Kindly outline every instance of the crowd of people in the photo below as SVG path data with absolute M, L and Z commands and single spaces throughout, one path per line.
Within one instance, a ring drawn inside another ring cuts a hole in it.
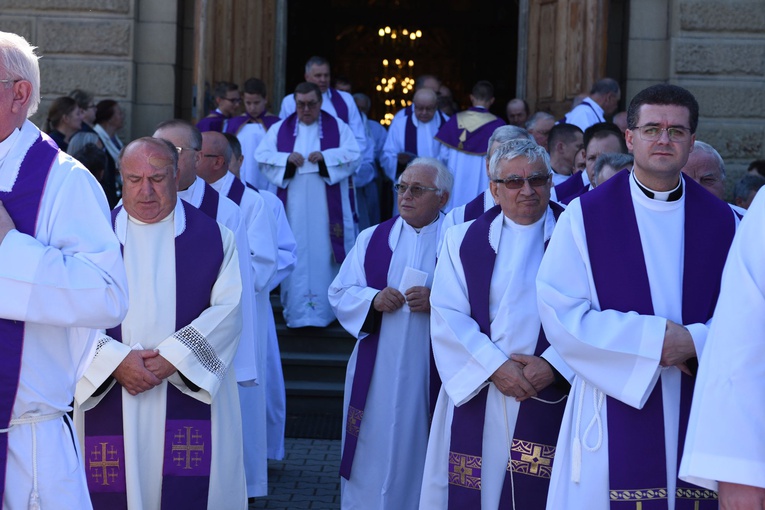
M 725 203 L 725 162 L 712 146 L 696 139 L 700 107 L 689 90 L 659 83 L 640 91 L 620 113 L 621 87 L 609 77 L 598 81 L 563 118 L 531 110 L 522 98 L 509 101 L 506 121 L 491 113 L 493 84 L 479 80 L 470 91 L 470 107 L 460 112 L 437 77 L 419 76 L 412 103 L 396 114 L 388 131 L 369 117 L 370 97 L 331 86 L 330 62 L 319 56 L 307 60 L 304 80 L 282 102 L 279 116 L 269 113 L 266 85 L 258 78 L 215 86 L 215 110 L 197 123 L 168 118 L 151 135 L 123 143 L 118 136 L 124 117 L 118 102 L 79 89 L 52 102 L 43 132 L 28 120 L 40 103 L 40 73 L 33 46 L 15 34 L 0 32 L 0 332 L 4 370 L 0 372 L 0 487 L 4 508 L 242 509 L 268 491 L 267 460 L 284 458 L 285 391 L 270 295 L 278 286 L 288 327 L 324 327 L 336 320 L 358 340 L 347 368 L 340 476 L 343 509 L 588 509 L 765 509 L 765 444 L 762 439 L 764 278 L 759 247 L 765 210 L 763 163 L 756 160 Z

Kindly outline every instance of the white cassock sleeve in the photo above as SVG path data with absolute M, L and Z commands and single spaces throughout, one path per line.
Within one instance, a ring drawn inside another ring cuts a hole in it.
M 353 133 L 349 127 L 338 119 L 338 125 L 340 132 L 340 143 L 338 148 L 321 151 L 329 174 L 329 179 L 323 178 L 330 185 L 338 183 L 343 179 L 353 174 L 361 155 L 359 148 Z
M 367 286 L 364 264 L 368 244 L 375 227 L 364 230 L 357 239 L 356 243 L 345 259 L 337 275 L 328 289 L 328 298 L 333 310 L 342 326 L 357 339 L 361 339 L 368 335 L 361 330 L 375 297 L 382 289 L 377 289 Z
M 246 225 L 252 271 L 252 281 L 255 292 L 262 292 L 267 290 L 269 284 L 276 273 L 278 256 L 276 222 L 270 209 L 259 193 L 249 189 L 245 189 L 246 199 L 242 200 L 241 206 L 246 221 Z
M 765 343 L 765 266 L 763 262 L 765 231 L 765 193 L 760 192 L 742 221 L 732 244 L 723 274 L 720 294 L 705 349 L 701 357 L 680 474 L 681 478 L 698 485 L 717 490 L 717 480 L 765 488 L 765 436 L 762 431 L 765 420 Z
M 405 135 L 406 116 L 399 120 L 394 119 L 390 127 L 381 155 L 381 165 L 387 177 L 395 182 L 396 173 L 398 166 L 398 154 L 405 151 L 403 142 Z
M 89 172 L 62 151 L 53 165 L 46 187 L 50 192 L 43 195 L 39 213 L 36 238 L 12 229 L 0 243 L 0 308 L 0 318 L 64 327 L 106 328 L 119 324 L 126 314 L 128 297 L 125 272 L 118 242 L 112 231 L 108 208 L 103 191 Z
M 278 256 L 277 272 L 269 284 L 269 292 L 277 286 L 291 273 L 295 266 L 297 259 L 297 244 L 291 228 L 287 220 L 286 213 L 284 206 L 280 199 L 274 194 L 261 189 L 260 193 L 263 198 L 271 209 L 276 223 Z
M 471 309 L 468 297 L 467 286 L 459 252 L 463 237 L 471 223 L 464 223 L 453 227 L 447 231 L 435 271 L 431 296 L 431 333 L 434 358 L 445 390 L 456 406 L 462 405 L 478 393 L 497 369 L 509 359 L 505 354 L 488 336 L 481 332 L 479 326 L 470 315 Z
M 656 316 L 640 315 L 634 312 L 624 313 L 613 310 L 601 311 L 593 282 L 579 201 L 574 201 L 560 217 L 541 264 L 537 279 L 537 295 L 540 315 L 548 340 L 573 371 L 608 395 L 636 408 L 641 408 L 649 396 L 660 374 L 660 361 L 667 319 Z
M 290 153 L 283 152 L 279 152 L 277 148 L 277 135 L 283 121 L 275 123 L 267 132 L 265 136 L 261 141 L 255 152 L 255 158 L 259 165 L 261 173 L 272 183 L 278 187 L 286 187 L 288 183 L 284 178 L 287 162 Z

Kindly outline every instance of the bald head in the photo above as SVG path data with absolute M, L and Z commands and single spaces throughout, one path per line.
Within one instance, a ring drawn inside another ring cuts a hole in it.
M 416 92 L 413 99 L 415 116 L 418 121 L 425 123 L 430 122 L 434 117 L 437 107 L 437 96 L 435 92 L 428 88 L 423 88 Z
M 168 216 L 173 210 L 176 204 L 178 178 L 177 169 L 177 153 L 174 147 L 164 140 L 146 137 L 133 141 L 122 150 L 120 156 L 120 170 L 123 180 L 123 205 L 128 215 L 145 223 L 156 223 Z
M 506 106 L 506 114 L 508 119 L 508 123 L 513 126 L 524 127 L 529 115 L 529 110 L 527 104 L 522 99 L 514 98 L 509 101 Z

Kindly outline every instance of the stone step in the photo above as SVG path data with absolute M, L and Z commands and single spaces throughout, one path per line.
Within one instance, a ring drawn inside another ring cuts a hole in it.
M 336 353 L 332 352 L 322 353 L 294 352 L 283 352 L 281 356 L 283 372 L 285 380 L 327 382 L 343 382 L 349 357 L 344 353 Z
M 344 386 L 343 382 L 311 381 L 298 381 L 285 379 L 285 386 L 287 398 L 287 415 L 323 413 L 328 414 L 342 414 L 342 407 Z

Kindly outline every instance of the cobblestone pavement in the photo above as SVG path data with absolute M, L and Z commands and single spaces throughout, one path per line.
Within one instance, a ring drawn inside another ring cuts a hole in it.
M 280 509 L 284 510 L 301 509 L 315 509 L 334 510 L 340 508 L 340 480 L 338 472 L 340 461 L 340 440 L 303 439 L 287 438 L 285 442 L 285 459 L 281 461 L 269 461 L 268 481 L 269 485 L 269 493 L 268 497 L 258 498 L 249 505 L 249 509 Z

